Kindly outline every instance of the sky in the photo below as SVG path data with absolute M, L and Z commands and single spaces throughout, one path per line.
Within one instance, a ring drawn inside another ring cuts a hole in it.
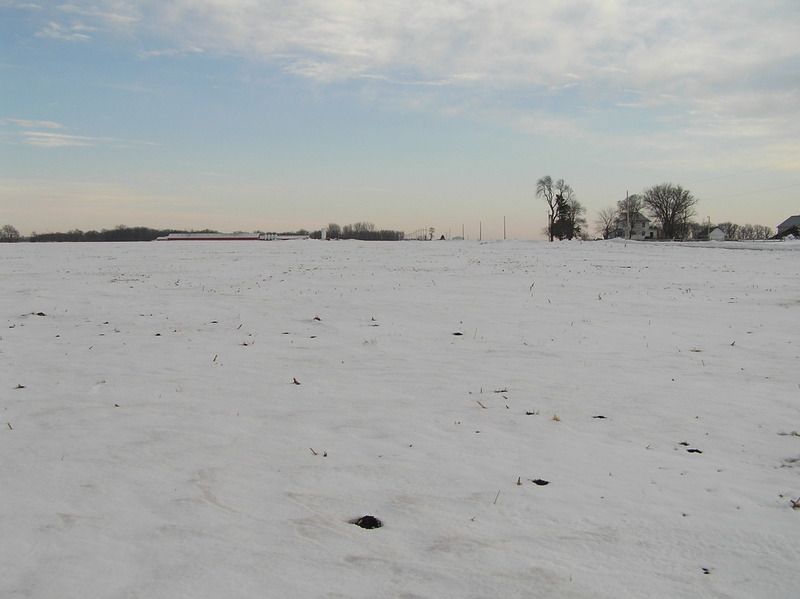
M 696 220 L 776 225 L 800 209 L 800 13 L 797 0 L 608 1 L 454 0 L 273 0 L 75 0 L 71 3 L 0 0 L 0 220 L 26 235 L 35 232 L 102 229 L 120 225 L 162 228 L 283 231 L 365 221 L 407 233 L 430 227 L 449 237 L 542 239 L 547 205 L 535 196 L 536 180 L 545 175 L 568 182 L 586 209 L 590 227 L 598 212 L 630 194 L 667 181 L 684 186 L 698 199 Z

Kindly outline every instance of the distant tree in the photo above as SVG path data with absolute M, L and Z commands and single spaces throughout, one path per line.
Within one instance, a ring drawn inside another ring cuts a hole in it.
M 555 220 L 557 207 L 556 192 L 553 187 L 553 183 L 552 179 L 549 175 L 541 178 L 537 181 L 536 192 L 536 197 L 544 199 L 548 207 L 548 222 L 546 230 L 550 243 L 554 240 L 553 224 Z
M 552 228 L 552 234 L 560 240 L 566 239 L 571 240 L 581 235 L 582 227 L 585 227 L 586 221 L 582 216 L 586 210 L 574 196 L 570 187 L 566 185 L 567 190 L 565 194 L 561 192 L 556 196 L 557 202 L 556 216 Z
M 342 226 L 339 238 L 344 239 L 354 239 L 368 241 L 398 241 L 404 239 L 404 233 L 400 231 L 388 230 L 377 230 L 373 223 L 365 222 L 358 222 L 353 224 Z
M 17 242 L 21 240 L 21 236 L 18 230 L 14 226 L 7 224 L 0 227 L 0 242 L 8 243 L 11 242 Z
M 612 233 L 617 214 L 616 208 L 609 207 L 600 210 L 598 217 L 595 221 L 595 231 L 604 239 L 609 239 Z
M 188 231 L 164 230 L 158 230 L 145 227 L 128 227 L 121 225 L 111 230 L 105 229 L 99 232 L 94 230 L 85 233 L 79 229 L 74 229 L 65 233 L 61 232 L 40 234 L 33 233 L 28 240 L 32 242 L 120 242 L 151 241 L 171 233 L 184 233 Z M 217 231 L 206 230 L 198 232 L 217 233 Z
M 761 240 L 770 238 L 773 234 L 773 231 L 771 227 L 760 225 L 753 225 L 748 223 L 742 226 L 739 231 L 739 240 Z
M 682 238 L 686 236 L 689 219 L 695 214 L 694 207 L 697 203 L 696 198 L 687 190 L 678 185 L 674 185 L 670 183 L 665 183 L 645 189 L 643 195 L 643 202 L 644 206 L 658 223 L 666 239 Z
M 584 215 L 586 214 L 587 210 L 578 200 L 573 198 L 573 199 L 570 203 L 570 211 L 574 228 L 573 232 L 576 238 L 587 239 L 588 237 L 588 226 L 587 221 Z
M 756 239 L 756 234 L 755 227 L 750 224 L 744 224 L 740 229 L 739 235 L 741 240 L 752 240 Z
M 740 228 L 739 225 L 729 222 L 725 222 L 717 225 L 725 234 L 726 240 L 739 240 L 739 232 Z
M 775 234 L 775 230 L 771 227 L 763 225 L 755 225 L 754 227 L 756 234 L 756 239 L 763 240 L 771 238 Z
M 575 212 L 579 209 L 585 212 L 575 198 L 572 188 L 561 179 L 554 182 L 549 175 L 541 178 L 537 181 L 536 196 L 545 200 L 548 207 L 548 222 L 546 232 L 551 243 L 557 235 L 560 239 L 566 238 L 570 239 L 575 236 L 575 230 L 570 225 L 570 214 Z M 556 220 L 561 219 L 557 228 Z M 572 201 L 577 202 L 575 206 Z M 572 236 L 568 236 L 570 232 Z
M 341 228 L 338 224 L 334 223 L 329 223 L 327 227 L 327 236 L 332 239 L 338 239 L 341 235 Z
M 354 233 L 364 236 L 369 236 L 367 235 L 375 232 L 375 224 L 368 222 L 357 222 L 352 225 L 352 229 Z

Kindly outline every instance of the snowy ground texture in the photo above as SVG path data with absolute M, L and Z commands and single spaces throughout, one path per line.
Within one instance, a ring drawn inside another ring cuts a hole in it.
M 542 598 L 792 598 L 800 589 L 800 447 L 800 243 L 724 244 L 404 242 L 382 243 L 301 241 L 113 244 L 7 244 L 0 247 L 0 540 L 0 597 L 11 598 Z M 368 531 L 348 522 L 368 514 L 383 520 L 384 527 Z

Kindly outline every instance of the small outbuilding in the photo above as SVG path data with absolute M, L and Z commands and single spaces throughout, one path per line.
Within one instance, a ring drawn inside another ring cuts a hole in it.
M 708 233 L 709 240 L 714 241 L 725 241 L 725 233 L 718 227 L 716 227 Z
M 725 241 L 725 234 L 723 230 L 718 227 L 704 227 L 696 232 L 693 238 L 698 241 Z

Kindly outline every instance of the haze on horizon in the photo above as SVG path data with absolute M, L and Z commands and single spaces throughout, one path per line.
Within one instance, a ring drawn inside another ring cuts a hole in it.
M 775 226 L 800 208 L 800 2 L 775 0 L 761 2 L 624 0 L 585 1 L 382 0 L 378 2 L 305 0 L 76 0 L 71 3 L 0 0 L 0 221 L 16 226 L 22 233 L 112 228 L 117 225 L 226 230 L 288 230 L 362 221 L 406 232 L 434 226 L 437 235 L 466 233 L 470 237 L 502 238 L 504 217 L 509 238 L 540 239 L 547 207 L 535 197 L 536 179 L 545 175 L 567 180 L 586 209 L 590 227 L 599 210 L 651 185 L 670 181 L 688 188 L 699 199 L 697 219 Z

